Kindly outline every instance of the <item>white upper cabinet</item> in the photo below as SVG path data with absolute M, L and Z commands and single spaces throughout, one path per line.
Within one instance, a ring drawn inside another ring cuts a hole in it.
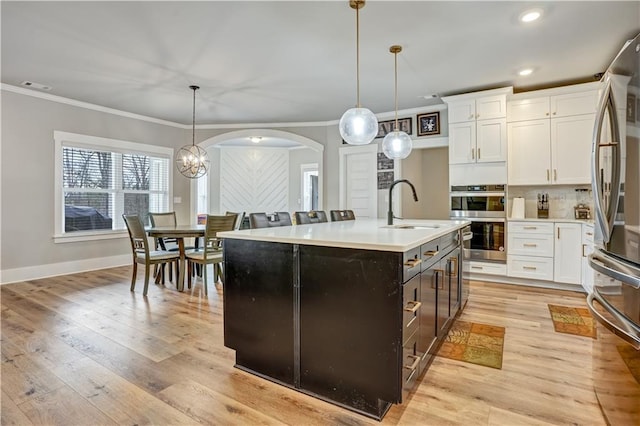
M 479 120 L 483 120 L 499 118 L 505 118 L 507 114 L 506 105 L 506 96 L 502 94 L 491 96 L 484 96 L 473 99 L 464 99 L 448 102 L 448 111 L 449 123 L 455 123 Z
M 507 121 L 510 122 L 579 115 L 588 114 L 592 114 L 596 112 L 598 97 L 598 89 L 576 92 L 545 96 L 540 96 L 539 92 L 535 92 L 529 97 L 522 97 L 526 94 L 521 94 L 516 98 L 507 102 Z M 549 93 L 546 90 L 540 92 Z
M 448 106 L 449 140 L 449 164 L 464 164 L 498 162 L 505 162 L 507 158 L 506 95 L 512 90 L 510 88 L 453 96 L 444 98 Z
M 570 87 L 571 92 L 554 94 L 556 89 L 552 89 L 517 95 L 507 103 L 507 117 L 508 159 L 507 164 L 509 185 L 589 184 L 591 180 L 591 146 L 598 96 L 598 90 L 591 84 Z M 589 90 L 577 91 L 586 86 Z M 559 91 L 568 90 L 560 87 Z

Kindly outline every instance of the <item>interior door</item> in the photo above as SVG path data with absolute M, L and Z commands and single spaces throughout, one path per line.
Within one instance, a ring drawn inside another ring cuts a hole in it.
M 356 218 L 377 218 L 377 146 L 373 145 L 364 147 L 347 147 L 341 149 L 341 193 L 340 208 L 353 210 Z

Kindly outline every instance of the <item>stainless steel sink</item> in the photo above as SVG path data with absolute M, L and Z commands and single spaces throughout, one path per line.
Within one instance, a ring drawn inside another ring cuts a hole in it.
M 436 229 L 440 228 L 440 225 L 436 224 L 431 225 L 421 224 L 398 224 L 396 225 L 389 225 L 383 226 L 384 228 L 399 229 Z

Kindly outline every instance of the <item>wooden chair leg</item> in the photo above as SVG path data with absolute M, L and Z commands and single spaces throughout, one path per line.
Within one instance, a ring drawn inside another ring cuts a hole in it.
M 192 262 L 189 260 L 187 260 L 187 277 L 188 289 L 191 289 L 192 285 L 192 276 L 193 262 Z
M 145 265 L 145 276 L 144 283 L 143 296 L 146 296 L 148 291 L 149 280 L 150 272 L 150 265 L 151 264 L 147 263 Z
M 138 266 L 137 262 L 134 262 L 133 267 L 132 276 L 132 280 L 130 290 L 131 291 L 133 292 L 135 288 L 137 273 L 137 266 Z

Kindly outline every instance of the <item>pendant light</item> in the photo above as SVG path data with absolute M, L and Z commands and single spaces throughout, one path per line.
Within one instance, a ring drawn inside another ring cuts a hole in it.
M 384 138 L 382 144 L 382 150 L 387 157 L 394 160 L 404 159 L 409 155 L 412 149 L 412 141 L 410 136 L 405 132 L 399 130 L 398 119 L 398 102 L 397 63 L 397 54 L 402 51 L 402 47 L 398 45 L 394 45 L 390 47 L 389 51 L 394 54 L 395 66 L 395 123 L 394 130 L 388 133 Z
M 339 130 L 343 140 L 349 144 L 356 145 L 364 145 L 369 143 L 374 139 L 378 132 L 378 122 L 376 117 L 369 109 L 360 107 L 360 95 L 359 72 L 360 65 L 359 58 L 359 11 L 365 4 L 365 0 L 350 0 L 349 3 L 351 8 L 356 10 L 356 44 L 357 98 L 356 107 L 348 110 L 344 113 L 339 123 Z
M 207 152 L 203 149 L 195 144 L 195 93 L 200 87 L 193 85 L 188 87 L 193 90 L 193 110 L 192 133 L 192 144 L 183 146 L 177 153 L 176 164 L 179 171 L 185 177 L 194 179 L 199 178 L 205 175 L 209 169 L 210 163 Z

